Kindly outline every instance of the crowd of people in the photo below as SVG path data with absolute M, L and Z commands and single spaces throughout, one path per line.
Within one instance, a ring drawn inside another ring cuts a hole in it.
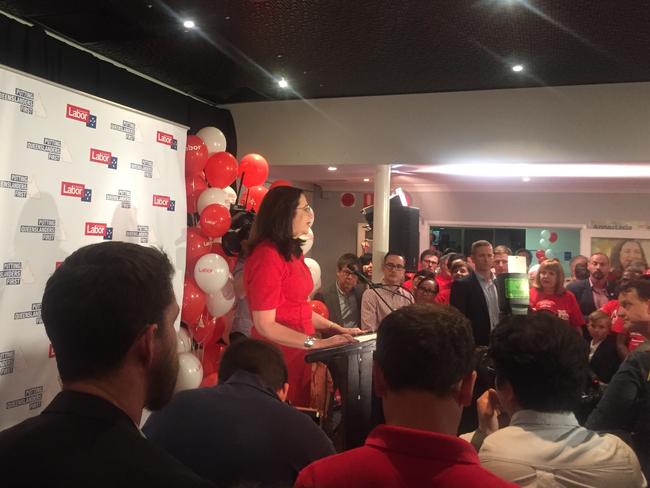
M 42 413 L 0 433 L 0 473 L 7 486 L 88 486 L 355 487 L 579 486 L 592 487 L 645 487 L 650 467 L 650 352 L 650 282 L 642 249 L 623 244 L 616 261 L 601 253 L 573 260 L 569 280 L 557 260 L 543 260 L 533 272 L 528 314 L 513 313 L 504 290 L 510 249 L 483 241 L 474 242 L 470 254 L 422 252 L 419 272 L 407 277 L 404 256 L 391 250 L 383 257 L 381 284 L 360 283 L 358 277 L 371 272 L 372 263 L 348 253 L 336 262 L 336 281 L 316 296 L 328 306 L 329 319 L 314 313 L 308 303 L 313 284 L 301 250 L 300 237 L 314 220 L 304 193 L 292 187 L 278 187 L 270 190 L 261 206 L 238 274 L 237 295 L 245 298 L 250 332 L 234 339 L 221 358 L 218 385 L 173 394 L 178 368 L 174 323 L 179 312 L 172 285 L 173 268 L 163 251 L 130 243 L 108 242 L 86 246 L 71 254 L 48 280 L 42 302 L 42 320 L 55 352 L 62 390 Z M 308 350 L 350 344 L 358 334 L 376 332 L 372 386 L 382 405 L 384 421 L 370 432 L 363 446 L 337 453 L 332 442 L 316 422 L 292 406 L 309 403 L 311 373 L 303 358 Z M 596 402 L 585 412 L 587 391 L 597 391 Z M 475 420 L 473 429 L 463 421 L 469 411 Z M 144 408 L 154 411 L 141 427 Z M 527 250 L 514 253 L 532 259 Z

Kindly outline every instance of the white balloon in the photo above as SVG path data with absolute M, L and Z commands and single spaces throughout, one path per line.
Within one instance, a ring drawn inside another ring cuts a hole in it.
M 180 353 L 178 358 L 179 364 L 179 370 L 175 388 L 176 392 L 184 390 L 193 389 L 199 387 L 203 377 L 203 369 L 201 363 L 198 358 L 189 352 Z
M 192 347 L 192 340 L 190 335 L 187 330 L 182 326 L 177 333 L 177 350 L 179 354 L 181 353 L 190 352 Z
M 306 242 L 303 243 L 301 247 L 304 255 L 306 255 L 311 249 L 313 245 L 314 241 L 314 236 L 313 232 L 311 228 L 310 227 L 308 233 L 299 236 L 299 238 Z
M 230 207 L 230 198 L 229 194 L 224 189 L 214 188 L 208 188 L 201 193 L 197 201 L 197 208 L 200 215 L 204 208 L 211 204 L 219 204 L 224 206 L 229 209 Z
M 197 284 L 206 294 L 213 294 L 219 292 L 226 284 L 230 274 L 228 264 L 223 257 L 215 253 L 209 253 L 199 258 L 194 267 L 194 277 Z
M 310 298 L 312 298 L 320 289 L 322 285 L 320 278 L 317 282 L 314 282 L 314 286 L 310 294 Z
M 236 192 L 232 187 L 228 186 L 227 187 L 223 189 L 226 193 L 227 194 L 226 201 L 226 205 L 236 204 L 237 200 L 237 196 Z
M 229 275 L 228 280 L 223 288 L 218 292 L 207 296 L 206 304 L 208 311 L 213 317 L 217 318 L 222 316 L 229 312 L 233 308 L 235 301 L 234 281 L 232 275 Z
M 202 139 L 206 146 L 209 154 L 212 154 L 218 152 L 226 151 L 226 139 L 223 133 L 218 129 L 214 127 L 205 127 L 198 131 L 196 135 Z
M 310 271 L 314 285 L 319 284 L 321 280 L 321 270 L 319 265 L 314 259 L 310 258 L 305 258 L 304 261 Z

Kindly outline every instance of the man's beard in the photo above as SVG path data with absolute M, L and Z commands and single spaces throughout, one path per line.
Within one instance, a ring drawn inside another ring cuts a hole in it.
M 145 407 L 151 410 L 158 410 L 167 404 L 173 395 L 179 369 L 179 365 L 176 344 L 173 344 L 174 347 L 167 348 L 152 367 L 149 377 L 149 382 L 146 403 Z
M 593 279 L 599 280 L 603 279 L 605 276 L 605 275 L 602 271 L 598 270 L 595 271 L 591 273 L 591 277 L 595 278 Z

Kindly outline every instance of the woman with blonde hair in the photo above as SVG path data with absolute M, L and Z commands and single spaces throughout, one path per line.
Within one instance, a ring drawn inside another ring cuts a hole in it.
M 566 321 L 580 332 L 584 322 L 582 313 L 575 297 L 572 293 L 564 288 L 564 283 L 565 277 L 563 268 L 560 262 L 556 259 L 548 259 L 540 264 L 533 286 L 530 290 L 530 306 L 532 310 L 547 310 L 557 314 L 558 317 Z

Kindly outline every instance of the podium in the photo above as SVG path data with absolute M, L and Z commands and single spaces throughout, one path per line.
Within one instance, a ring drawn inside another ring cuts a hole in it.
M 376 340 L 376 333 L 356 337 L 358 342 L 341 346 L 314 350 L 305 355 L 305 361 L 309 363 L 322 362 L 328 367 L 335 386 L 340 390 L 342 405 L 342 422 L 340 427 L 343 431 L 343 451 L 363 445 L 368 434 L 377 422 L 373 418 L 372 366 Z

